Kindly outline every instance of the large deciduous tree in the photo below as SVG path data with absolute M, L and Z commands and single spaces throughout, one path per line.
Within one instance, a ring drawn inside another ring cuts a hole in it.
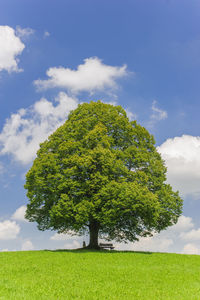
M 28 191 L 27 195 L 30 201 L 27 206 L 26 217 L 29 221 L 36 221 L 40 230 L 50 229 L 65 233 L 72 230 L 80 234 L 88 229 L 90 237 L 89 248 L 98 248 L 98 237 L 103 236 L 106 240 L 127 241 L 135 241 L 141 237 L 150 235 L 176 223 L 182 211 L 182 201 L 177 192 L 172 191 L 171 185 L 165 183 L 166 179 L 166 167 L 155 147 L 154 139 L 145 128 L 139 125 L 134 121 L 130 121 L 122 107 L 105 104 L 99 101 L 79 105 L 75 110 L 70 113 L 66 122 L 60 127 L 44 142 L 40 146 L 32 166 L 27 174 L 25 187 Z

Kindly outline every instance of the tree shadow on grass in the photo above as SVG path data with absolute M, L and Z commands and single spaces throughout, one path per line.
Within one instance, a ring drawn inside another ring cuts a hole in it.
M 56 252 L 61 252 L 78 253 L 98 253 L 102 254 L 107 253 L 117 254 L 121 253 L 138 254 L 142 254 L 149 255 L 154 254 L 154 252 L 142 251 L 120 250 L 114 250 L 98 249 L 100 250 L 93 249 L 80 248 L 76 249 L 62 249 L 50 250 L 46 249 L 43 251 Z

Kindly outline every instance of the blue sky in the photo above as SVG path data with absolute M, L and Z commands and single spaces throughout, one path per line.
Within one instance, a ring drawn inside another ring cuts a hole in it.
M 177 225 L 151 238 L 142 239 L 139 243 L 124 245 L 115 245 L 120 249 L 149 250 L 200 254 L 200 171 L 199 103 L 200 93 L 200 1 L 129 0 L 91 1 L 72 0 L 14 1 L 8 0 L 0 2 L 0 109 L 1 113 L 0 128 L 0 250 L 19 250 L 72 247 L 77 247 L 82 243 L 83 238 L 58 235 L 54 232 L 39 232 L 35 224 L 25 222 L 23 216 L 27 200 L 24 189 L 25 175 L 30 167 L 40 142 L 65 121 L 70 110 L 75 108 L 78 103 L 101 99 L 101 101 L 123 105 L 129 116 L 144 126 L 155 136 L 156 144 L 168 167 L 168 182 L 184 197 L 184 207 L 183 214 Z

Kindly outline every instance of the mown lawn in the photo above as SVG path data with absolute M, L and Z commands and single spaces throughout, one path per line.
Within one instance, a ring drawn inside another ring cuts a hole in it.
M 77 299 L 86 300 L 99 299 L 103 300 L 144 299 L 153 300 L 162 299 L 166 300 L 185 299 L 200 299 L 200 256 L 157 253 L 146 253 L 126 252 L 104 251 L 99 252 L 85 251 L 29 251 L 25 252 L 10 252 L 0 253 L 0 299 L 10 300 L 8 299 L 28 299 L 58 299 Z

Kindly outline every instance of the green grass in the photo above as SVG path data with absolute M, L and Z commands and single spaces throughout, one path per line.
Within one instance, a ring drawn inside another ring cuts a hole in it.
M 162 299 L 166 300 L 185 299 L 200 299 L 200 256 L 157 253 L 146 253 L 126 252 L 104 251 L 99 252 L 85 251 L 31 251 L 29 252 L 10 252 L 0 253 L 0 298 L 5 300 L 42 299 L 77 299 L 86 300 L 99 299 L 118 300 L 129 299 L 154 300 Z

